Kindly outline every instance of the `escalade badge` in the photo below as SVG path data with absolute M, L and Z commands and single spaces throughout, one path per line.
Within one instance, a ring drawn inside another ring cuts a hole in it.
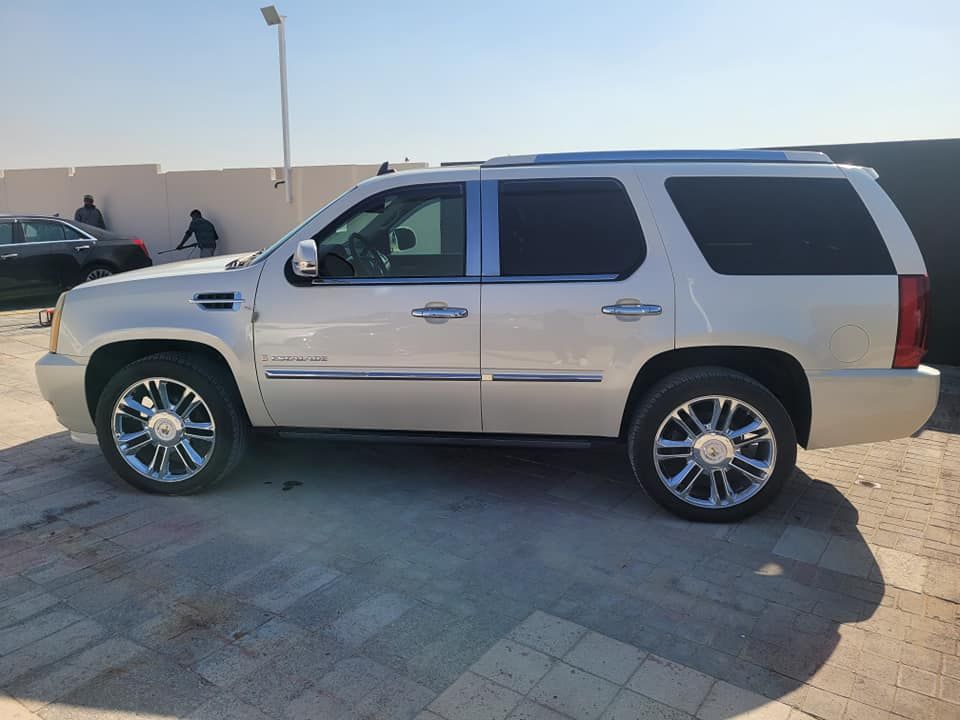
M 262 362 L 328 362 L 328 355 L 309 355 L 305 356 L 297 355 L 275 355 L 269 356 L 264 353 L 261 357 Z

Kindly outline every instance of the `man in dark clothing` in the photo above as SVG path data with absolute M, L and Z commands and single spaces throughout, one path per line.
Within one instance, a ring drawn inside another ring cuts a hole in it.
M 219 237 L 213 224 L 208 220 L 202 217 L 201 213 L 197 208 L 190 212 L 191 221 L 189 226 L 177 248 L 181 249 L 190 237 L 193 234 L 200 249 L 200 257 L 210 257 L 214 255 L 216 250 L 216 243 Z
M 94 204 L 94 199 L 92 195 L 87 194 L 83 196 L 83 206 L 79 208 L 75 211 L 74 220 L 80 222 L 106 230 L 104 219 L 102 213 Z

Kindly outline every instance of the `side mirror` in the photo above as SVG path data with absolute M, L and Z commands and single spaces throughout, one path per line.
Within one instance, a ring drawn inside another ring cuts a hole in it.
M 314 278 L 318 276 L 318 255 L 316 242 L 310 238 L 299 242 L 295 252 L 291 260 L 291 264 L 294 275 L 306 278 Z
M 415 247 L 417 241 L 415 233 L 411 228 L 400 226 L 391 231 L 391 250 L 405 251 Z

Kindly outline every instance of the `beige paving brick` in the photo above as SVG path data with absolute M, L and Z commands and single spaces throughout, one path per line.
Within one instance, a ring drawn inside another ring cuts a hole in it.
M 894 717 L 888 712 L 877 708 L 851 699 L 847 703 L 843 716 L 843 720 L 890 720 Z
M 714 682 L 714 678 L 680 664 L 672 662 L 656 655 L 649 655 L 627 684 L 630 689 L 688 713 L 694 713 L 706 696 Z
M 842 720 L 846 705 L 848 699 L 818 688 L 811 687 L 800 709 L 819 718 L 826 720 Z
M 565 662 L 618 684 L 623 684 L 630 678 L 648 654 L 633 646 L 593 632 L 587 632 L 574 648 L 569 651 L 564 658 Z
M 951 703 L 960 705 L 960 679 L 944 676 L 939 678 L 939 697 Z M 956 710 L 960 718 L 960 707 Z
M 514 640 L 556 657 L 561 657 L 573 647 L 586 631 L 584 627 L 560 618 L 536 610 L 532 615 L 511 632 L 510 637 Z
M 548 671 L 554 662 L 549 656 L 517 643 L 500 640 L 473 665 L 472 671 L 522 694 L 528 693 Z
M 930 696 L 936 696 L 937 692 L 937 674 L 916 668 L 907 666 L 901 666 L 899 670 L 899 674 L 897 683 L 898 687 L 904 688 Z
M 728 720 L 733 717 L 739 720 L 788 720 L 792 710 L 789 706 L 722 681 L 718 681 L 713 686 L 696 714 L 698 720 Z
M 478 675 L 468 672 L 459 678 L 429 705 L 427 709 L 451 720 L 504 720 L 523 698 L 519 694 Z
M 578 720 L 596 720 L 615 697 L 619 688 L 612 683 L 577 669 L 564 663 L 558 663 L 552 668 L 529 694 L 529 699 Z
M 935 650 L 916 645 L 905 643 L 902 647 L 900 661 L 903 665 L 922 669 L 935 673 L 939 672 L 942 662 L 942 654 Z

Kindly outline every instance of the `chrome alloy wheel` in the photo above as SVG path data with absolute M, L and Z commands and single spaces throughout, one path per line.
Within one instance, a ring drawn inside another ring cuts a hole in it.
M 690 505 L 711 509 L 730 507 L 747 501 L 762 489 L 772 475 L 776 460 L 776 440 L 767 419 L 755 408 L 744 402 L 728 396 L 717 395 L 696 398 L 676 408 L 657 429 L 654 445 L 654 462 L 660 481 L 677 497 Z
M 85 282 L 93 281 L 94 280 L 112 276 L 113 274 L 109 269 L 103 268 L 95 268 L 87 273 L 85 277 Z
M 134 383 L 122 393 L 113 410 L 111 424 L 116 447 L 126 463 L 144 477 L 163 482 L 179 482 L 191 478 L 207 464 L 214 450 L 216 429 L 209 407 L 197 392 L 183 383 L 169 378 L 147 378 Z

